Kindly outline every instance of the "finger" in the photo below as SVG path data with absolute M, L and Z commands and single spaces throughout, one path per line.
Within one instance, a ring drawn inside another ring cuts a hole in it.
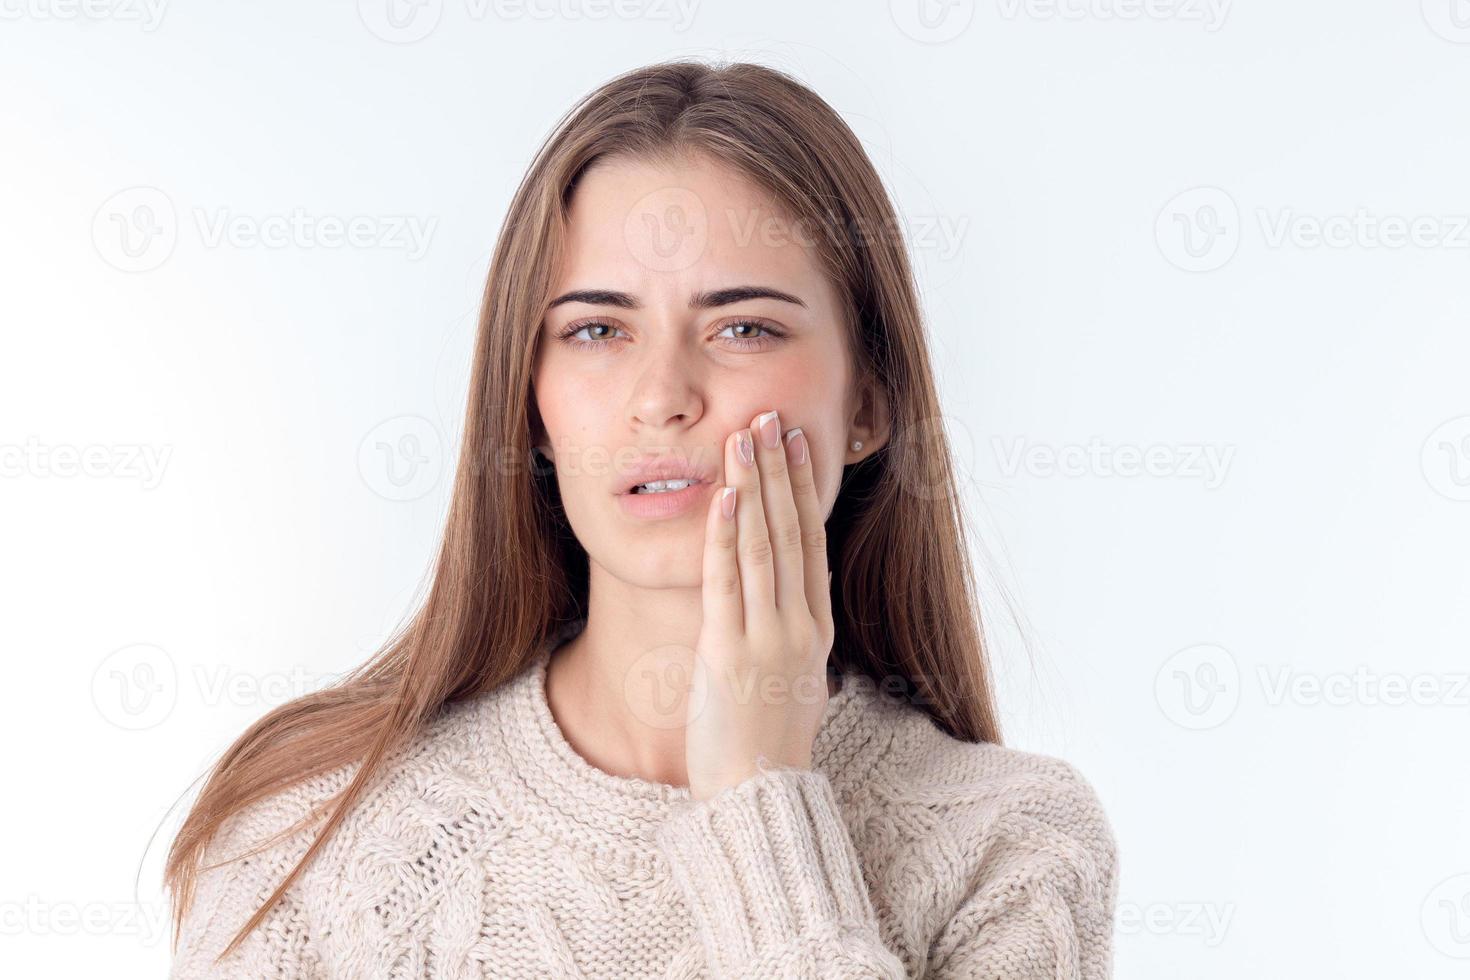
M 743 618 L 740 575 L 737 559 L 737 526 L 733 517 L 727 518 L 722 509 L 726 502 L 727 491 L 735 497 L 728 502 L 731 506 L 738 501 L 738 491 L 733 487 L 715 487 L 707 514 L 706 535 L 703 557 L 702 588 L 702 612 L 705 626 L 717 635 L 737 637 L 743 634 Z
M 803 573 L 806 605 L 811 616 L 819 621 L 831 622 L 830 582 L 824 514 L 816 487 L 808 440 L 799 426 L 786 433 L 784 442 L 792 492 L 801 526 Z
M 767 531 L 763 509 L 761 485 L 756 463 L 753 434 L 749 428 L 742 428 L 731 435 L 726 444 L 726 482 L 737 487 L 736 521 L 738 540 L 737 553 L 741 584 L 745 630 L 750 631 L 755 624 L 771 622 L 775 617 L 773 553 Z
M 778 412 L 773 410 L 758 416 L 752 427 L 757 436 L 757 460 L 765 515 L 774 556 L 774 591 L 777 610 L 788 615 L 808 616 L 802 560 L 802 526 L 793 493 L 785 448 L 782 439 Z

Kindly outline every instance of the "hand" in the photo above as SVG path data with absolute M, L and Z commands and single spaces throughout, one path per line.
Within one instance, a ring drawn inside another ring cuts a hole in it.
M 692 798 L 701 801 L 760 772 L 761 766 L 811 768 L 813 744 L 829 697 L 826 668 L 834 637 L 824 523 L 806 437 L 797 428 L 781 439 L 779 415 L 771 410 L 726 439 L 724 469 L 727 485 L 735 488 L 733 517 L 723 515 L 725 488 L 715 488 L 708 515 L 703 560 L 703 607 L 686 731 L 686 760 Z

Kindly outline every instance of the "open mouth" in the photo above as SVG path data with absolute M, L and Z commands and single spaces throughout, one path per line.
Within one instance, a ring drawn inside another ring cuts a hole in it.
M 651 494 L 675 492 L 685 489 L 702 481 L 695 478 L 685 478 L 681 479 L 656 480 L 634 485 L 628 492 L 632 494 Z

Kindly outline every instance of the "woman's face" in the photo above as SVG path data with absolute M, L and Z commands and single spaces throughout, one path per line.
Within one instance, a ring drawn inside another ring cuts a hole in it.
M 592 561 L 628 584 L 652 588 L 699 586 L 705 522 L 712 492 L 723 483 L 725 437 L 767 410 L 778 410 L 781 432 L 800 425 L 807 438 L 824 515 L 830 513 L 844 466 L 874 450 L 851 373 L 840 295 L 824 274 L 811 233 L 790 224 L 769 194 L 706 157 L 686 164 L 658 165 L 629 158 L 606 158 L 585 171 L 572 200 L 564 260 L 538 340 L 533 391 L 544 431 L 533 436 L 552 459 L 568 521 Z M 641 495 L 634 501 L 623 500 L 640 462 L 676 460 L 706 480 L 667 501 Z M 746 295 L 729 291 L 748 287 L 772 295 Z M 864 441 L 861 453 L 849 450 L 853 438 Z

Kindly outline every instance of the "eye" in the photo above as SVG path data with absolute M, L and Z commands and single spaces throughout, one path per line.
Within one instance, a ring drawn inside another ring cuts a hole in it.
M 599 321 L 575 323 L 564 329 L 557 337 L 574 347 L 585 348 L 600 346 L 611 332 L 619 329 L 613 325 Z M 607 330 L 609 334 L 598 335 L 593 333 L 593 339 L 587 340 L 576 339 L 575 335 L 584 331 L 595 331 L 600 329 Z
M 721 336 L 739 349 L 757 349 L 773 344 L 775 340 L 785 336 L 784 332 L 769 324 L 755 319 L 741 319 L 726 324 L 719 328 L 715 336 Z M 606 346 L 606 341 L 612 339 L 620 328 L 604 321 L 594 320 L 573 323 L 563 328 L 557 338 L 575 348 L 587 349 Z M 587 332 L 587 339 L 581 339 L 577 335 Z M 731 335 L 724 331 L 735 331 Z M 756 336 L 757 331 L 764 335 Z
M 758 320 L 744 319 L 727 324 L 720 328 L 721 333 L 726 330 L 735 330 L 739 331 L 752 330 L 764 331 L 767 336 L 756 338 L 747 335 L 730 337 L 739 347 L 750 348 L 756 348 L 764 346 L 785 335 L 772 326 Z

